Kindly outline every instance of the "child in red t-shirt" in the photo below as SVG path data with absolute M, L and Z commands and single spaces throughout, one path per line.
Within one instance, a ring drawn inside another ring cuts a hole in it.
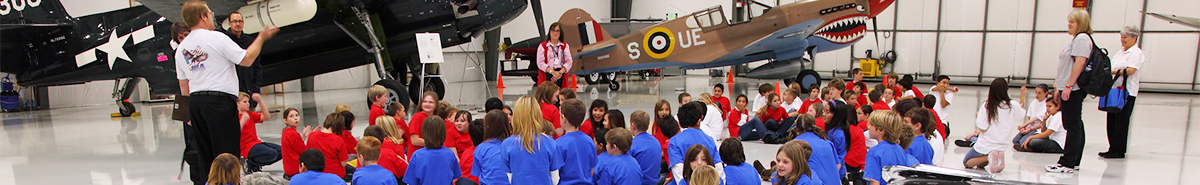
M 810 89 L 808 93 L 810 98 L 803 100 L 800 110 L 798 111 L 803 114 L 804 113 L 808 113 L 809 109 L 813 103 L 818 103 L 822 102 L 822 100 L 820 94 L 820 86 L 817 84 L 811 84 L 809 88 Z
M 378 162 L 377 164 L 391 172 L 396 178 L 398 180 L 403 178 L 403 174 L 407 171 L 408 165 L 408 160 L 403 154 L 403 147 L 390 140 L 399 139 L 390 136 L 393 134 L 397 134 L 396 125 L 393 118 L 389 116 L 380 116 L 377 120 L 377 125 L 369 126 L 364 130 L 363 136 L 364 140 L 368 137 L 379 138 L 383 138 L 380 144 Z M 360 156 L 359 166 L 357 167 L 365 166 Z
M 717 83 L 719 84 L 714 85 L 713 90 L 712 98 L 713 102 L 717 104 L 721 110 L 722 116 L 723 119 L 727 119 L 725 113 L 730 112 L 731 108 L 730 102 L 728 98 L 723 96 L 725 87 L 723 84 Z
M 339 177 L 345 178 L 346 170 L 346 165 L 343 163 L 348 160 L 348 152 L 344 146 L 344 142 L 341 136 L 344 132 L 344 118 L 338 113 L 331 113 L 326 118 L 321 131 L 309 134 L 307 145 L 310 149 L 317 149 L 321 151 L 325 158 L 325 167 L 323 172 L 333 174 Z
M 444 126 L 448 129 L 445 129 L 445 137 L 442 145 L 443 147 L 455 152 L 456 156 L 459 152 L 459 148 L 457 146 L 457 142 L 461 135 L 455 129 L 455 124 L 453 118 L 457 116 L 458 111 L 455 107 L 454 109 L 451 104 L 444 100 L 439 102 L 434 113 L 443 119 Z
M 386 115 L 383 106 L 386 106 L 388 101 L 386 88 L 380 85 L 372 85 L 368 90 L 368 97 L 370 98 L 371 102 L 368 118 L 369 125 L 375 125 L 377 117 Z
M 406 150 L 406 157 L 411 158 L 413 152 L 424 147 L 424 138 L 421 133 L 421 128 L 422 122 L 430 116 L 434 116 L 434 111 L 436 110 L 439 99 L 438 93 L 428 91 L 423 94 L 419 104 L 418 112 L 414 113 L 409 122 L 407 133 L 404 133 L 408 142 L 405 142 Z
M 458 136 L 454 142 L 456 147 L 456 153 L 459 158 L 459 165 L 461 168 L 463 178 L 467 178 L 477 182 L 479 181 L 478 177 L 473 175 L 471 171 L 474 158 L 475 143 L 469 135 L 470 135 L 469 131 L 471 126 L 470 120 L 473 120 L 469 111 L 463 110 L 458 111 L 453 120 L 453 130 L 448 131 L 455 132 Z
M 282 132 L 281 144 L 282 144 L 281 152 L 285 175 L 285 176 L 289 177 L 299 173 L 299 156 L 304 150 L 308 149 L 304 141 L 303 137 L 314 131 L 312 127 L 305 127 L 302 134 L 296 130 L 299 124 L 300 116 L 298 110 L 294 108 L 289 108 L 284 111 L 284 122 L 286 126 Z
M 555 105 L 559 100 L 557 95 L 560 88 L 552 83 L 542 83 L 536 87 L 535 96 L 539 103 L 543 118 L 551 123 L 555 129 L 554 130 L 553 138 L 557 138 L 565 132 L 561 128 L 560 118 L 561 114 L 558 114 L 559 110 Z
M 344 126 L 344 130 L 347 132 L 342 132 L 339 135 L 343 140 L 345 150 L 349 152 L 352 155 L 356 155 L 357 153 L 354 149 L 357 145 L 357 139 L 348 131 L 353 129 L 354 122 L 355 118 L 355 115 L 349 111 L 343 111 L 339 112 L 340 116 L 345 120 L 343 120 Z
M 728 112 L 726 118 L 727 118 L 728 130 L 731 137 L 739 137 L 740 127 L 748 122 L 749 118 L 748 109 L 747 111 L 746 107 L 748 103 L 748 98 L 744 95 L 740 95 L 736 97 L 735 103 L 735 107 Z
M 242 127 L 240 135 L 240 156 L 246 159 L 247 169 L 251 172 L 259 172 L 262 166 L 269 165 L 279 161 L 282 157 L 280 152 L 281 146 L 277 144 L 263 142 L 258 138 L 256 130 L 256 125 L 270 118 L 269 114 L 264 114 L 250 111 L 249 105 L 249 101 L 252 97 L 248 94 L 244 93 L 239 93 L 237 105 L 239 121 Z M 261 98 L 257 93 L 253 97 L 256 101 L 261 102 Z M 266 110 L 266 103 L 260 103 L 260 110 Z

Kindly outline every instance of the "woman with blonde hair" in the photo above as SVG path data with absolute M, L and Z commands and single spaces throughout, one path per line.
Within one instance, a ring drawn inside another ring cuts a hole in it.
M 502 145 L 509 160 L 505 164 L 512 174 L 512 182 L 520 182 L 524 184 L 549 185 L 553 183 L 549 172 L 557 170 L 563 166 L 562 160 L 555 160 L 561 156 L 556 156 L 550 151 L 556 151 L 556 145 L 549 135 L 542 134 L 544 121 L 538 103 L 533 98 L 526 96 L 518 99 L 513 106 L 514 111 L 512 123 L 513 134 L 503 141 Z
M 725 138 L 721 134 L 724 130 L 726 125 L 724 120 L 722 116 L 721 110 L 718 106 L 716 102 L 713 101 L 711 94 L 707 93 L 701 93 L 700 96 L 700 101 L 706 105 L 706 113 L 701 123 L 701 129 L 705 134 L 714 139 L 714 142 L 718 143 Z
M 1093 31 L 1090 25 L 1090 17 L 1088 12 L 1084 10 L 1075 10 L 1068 15 L 1068 33 L 1074 37 L 1069 45 L 1060 53 L 1058 71 L 1054 84 L 1059 91 L 1054 97 L 1062 97 L 1055 100 L 1061 102 L 1061 110 L 1063 114 L 1063 125 L 1067 131 L 1063 155 L 1056 164 L 1046 166 L 1047 172 L 1072 173 L 1076 171 L 1081 159 L 1085 140 L 1082 116 L 1082 102 L 1087 95 L 1076 83 L 1087 62 L 1095 45 L 1091 36 Z

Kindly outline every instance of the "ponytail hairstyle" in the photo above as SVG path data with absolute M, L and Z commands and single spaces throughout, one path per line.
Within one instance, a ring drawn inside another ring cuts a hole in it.
M 1011 100 L 1008 94 L 1008 83 L 1002 78 L 995 78 L 991 83 L 987 100 L 985 102 L 985 108 L 987 113 L 988 119 L 990 124 L 992 120 L 996 120 L 998 115 L 998 109 L 1004 109 L 1011 108 L 1010 102 Z
M 803 140 L 790 140 L 778 149 L 777 153 L 784 153 L 786 157 L 792 161 L 792 171 L 784 177 L 783 174 L 777 174 L 772 178 L 777 180 L 783 184 L 796 184 L 799 180 L 800 176 L 805 175 L 812 177 L 812 172 L 807 162 L 812 153 L 812 148 L 810 144 Z
M 789 138 L 794 138 L 804 133 L 809 132 L 816 134 L 819 138 L 828 140 L 825 131 L 820 128 L 816 126 L 816 122 L 815 117 L 805 114 L 801 114 L 797 116 L 794 126 L 790 131 Z
M 876 111 L 869 116 L 868 120 L 868 124 L 884 131 L 882 140 L 885 141 L 898 144 L 904 149 L 908 149 L 914 136 L 913 129 L 911 126 L 903 124 L 903 118 L 896 112 L 889 110 L 883 110 L 879 111 Z

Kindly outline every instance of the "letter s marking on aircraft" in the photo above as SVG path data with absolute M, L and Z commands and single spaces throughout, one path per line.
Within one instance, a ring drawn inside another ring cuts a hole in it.
M 629 56 L 631 59 L 635 60 L 639 58 L 640 58 L 640 51 L 638 48 L 639 46 L 637 42 L 630 42 L 627 46 L 627 51 L 630 53 Z

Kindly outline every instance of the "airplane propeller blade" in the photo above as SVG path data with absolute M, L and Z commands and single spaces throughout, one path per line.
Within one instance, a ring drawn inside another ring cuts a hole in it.
M 545 30 L 543 16 L 541 0 L 530 0 L 530 4 L 532 5 L 534 15 L 537 27 L 537 29 L 539 32 L 539 37 L 543 37 L 546 35 Z
M 877 19 L 872 18 L 872 24 L 875 40 L 877 47 L 876 49 L 880 51 L 881 52 L 883 51 L 881 46 L 880 44 L 878 31 L 879 29 L 877 22 Z M 869 58 L 872 56 L 866 56 Z

